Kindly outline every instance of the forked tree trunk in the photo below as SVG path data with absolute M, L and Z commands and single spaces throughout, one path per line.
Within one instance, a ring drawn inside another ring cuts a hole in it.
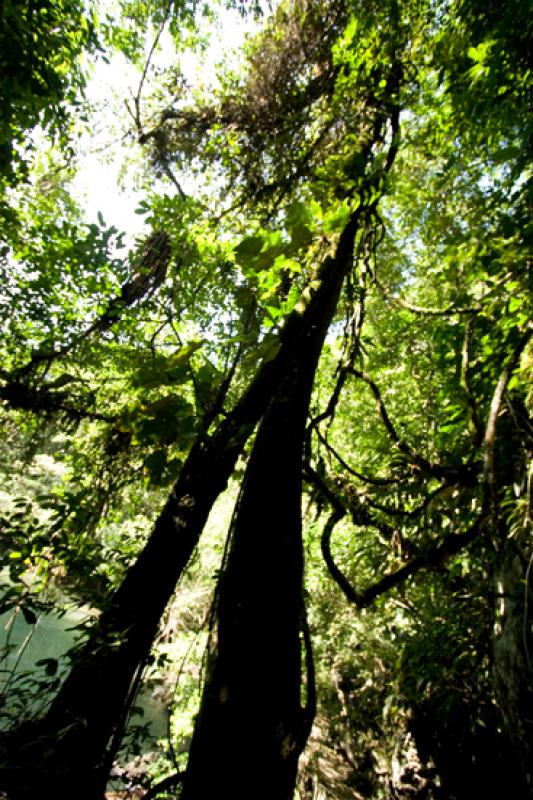
M 216 626 L 212 633 L 208 675 L 196 724 L 181 796 L 182 800 L 205 800 L 217 797 L 230 797 L 234 800 L 290 800 L 294 793 L 299 755 L 305 743 L 309 727 L 306 710 L 301 707 L 301 644 L 303 555 L 301 529 L 302 457 L 306 422 L 314 377 L 321 349 L 338 300 L 343 277 L 351 263 L 352 249 L 346 247 L 337 253 L 336 279 L 312 326 L 294 352 L 285 375 L 262 420 L 247 468 L 230 533 L 226 562 L 217 591 Z
M 94 800 L 102 797 L 114 754 L 109 746 L 124 715 L 136 674 L 149 655 L 162 614 L 196 545 L 214 501 L 225 487 L 244 444 L 294 361 L 295 352 L 301 353 L 306 341 L 312 342 L 317 326 L 321 328 L 325 307 L 333 310 L 350 258 L 362 206 L 353 216 L 341 235 L 335 258 L 326 258 L 306 304 L 291 314 L 282 333 L 280 350 L 273 360 L 263 364 L 253 382 L 233 410 L 213 434 L 195 445 L 145 547 L 98 621 L 43 721 L 22 727 L 2 743 L 2 767 L 0 771 L 0 788 L 8 790 L 12 800 L 33 800 L 37 796 L 50 796 L 57 800 Z

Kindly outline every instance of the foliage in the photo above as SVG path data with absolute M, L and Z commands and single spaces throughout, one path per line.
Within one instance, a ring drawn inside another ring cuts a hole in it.
M 204 17 L 196 3 L 121 3 L 117 13 L 96 14 L 74 3 L 3 4 L 0 33 L 1 73 L 0 168 L 4 190 L 0 307 L 4 318 L 0 388 L 3 425 L 0 565 L 7 580 L 1 608 L 33 626 L 41 612 L 62 611 L 62 594 L 105 613 L 161 517 L 192 457 L 229 427 L 262 369 L 275 368 L 295 326 L 319 295 L 322 277 L 355 219 L 354 251 L 315 376 L 303 457 L 306 600 L 315 657 L 319 712 L 301 768 L 299 796 L 346 799 L 397 797 L 469 797 L 483 784 L 488 795 L 510 763 L 520 797 L 531 749 L 530 685 L 531 429 L 531 221 L 530 22 L 525 3 L 515 0 L 502 8 L 468 0 L 445 3 L 293 0 L 280 3 L 243 47 L 242 62 L 220 66 L 212 84 L 189 86 L 176 65 L 154 67 L 161 38 L 168 27 L 177 58 L 189 46 L 205 52 L 209 19 L 224 14 L 212 5 Z M 131 137 L 144 156 L 138 213 L 151 231 L 124 252 L 123 235 L 114 225 L 88 224 L 72 193 L 73 169 L 52 170 L 55 150 L 41 151 L 36 126 L 48 132 L 65 155 L 71 125 L 83 121 L 85 73 L 80 57 L 99 49 L 106 59 L 120 50 L 139 70 L 139 94 L 130 101 Z M 165 698 L 173 710 L 165 753 L 148 768 L 153 781 L 184 767 L 200 690 L 202 628 L 215 629 L 209 607 L 213 584 L 228 566 L 222 540 L 229 522 L 226 508 L 183 578 L 151 659 L 145 683 Z M 59 686 L 55 659 L 43 658 L 39 674 L 7 678 L 20 712 L 39 716 Z M 254 421 L 235 431 L 227 446 L 240 448 L 233 479 L 240 482 L 249 459 Z M 274 379 L 261 383 L 265 413 L 282 398 Z M 45 695 L 39 711 L 26 704 Z
M 2 184 L 19 181 L 26 173 L 30 155 L 36 146 L 29 134 L 38 124 L 59 139 L 61 146 L 66 147 L 69 119 L 68 106 L 81 106 L 80 95 L 86 80 L 80 59 L 83 52 L 94 50 L 97 45 L 94 13 L 76 0 L 41 0 L 25 4 L 19 0 L 7 0 L 0 13 L 0 72 L 2 76 L 0 86 L 1 111 L 0 124 L 0 173 Z

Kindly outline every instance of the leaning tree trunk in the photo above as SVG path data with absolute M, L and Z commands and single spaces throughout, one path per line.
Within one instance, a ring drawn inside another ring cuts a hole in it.
M 524 542 L 507 539 L 496 570 L 495 581 L 497 604 L 493 646 L 493 676 L 497 702 L 524 781 L 523 797 L 533 799 L 533 584 L 531 547 L 526 547 Z
M 301 531 L 302 452 L 310 397 L 317 363 L 342 285 L 342 278 L 351 264 L 352 251 L 345 239 L 334 263 L 337 278 L 322 303 L 313 325 L 295 349 L 284 378 L 261 423 L 247 468 L 230 533 L 227 559 L 217 591 L 216 609 L 217 621 L 212 637 L 207 680 L 193 738 L 181 796 L 182 800 L 203 800 L 214 797 L 230 797 L 234 800 L 288 800 L 293 797 L 299 756 L 309 732 L 308 709 L 301 708 L 301 645 L 303 557 Z
M 27 800 L 46 795 L 59 800 L 94 800 L 102 798 L 114 754 L 109 742 L 120 742 L 117 729 L 124 717 L 136 676 L 149 655 L 163 612 L 196 545 L 214 501 L 226 485 L 241 450 L 294 359 L 294 354 L 313 339 L 315 328 L 321 326 L 325 307 L 333 309 L 352 252 L 355 233 L 363 210 L 361 206 L 354 214 L 340 237 L 335 258 L 327 258 L 303 305 L 299 305 L 289 318 L 282 333 L 280 350 L 273 360 L 263 364 L 253 382 L 230 414 L 212 435 L 196 443 L 145 547 L 108 604 L 84 646 L 79 651 L 73 666 L 44 720 L 22 727 L 2 743 L 4 765 L 0 769 L 0 788 L 9 790 L 11 800 Z

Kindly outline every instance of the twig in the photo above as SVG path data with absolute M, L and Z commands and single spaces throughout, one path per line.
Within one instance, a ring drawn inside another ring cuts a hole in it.
M 378 478 L 364 475 L 353 469 L 334 448 L 317 428 L 316 431 L 318 438 L 328 451 L 339 463 L 347 472 L 363 482 L 373 485 L 382 486 L 388 486 L 400 483 L 400 478 Z
M 143 88 L 152 59 L 170 14 L 174 0 L 169 0 L 161 23 L 158 29 L 147 58 L 144 67 L 139 85 L 137 94 L 134 99 L 135 109 L 135 121 L 140 136 L 143 132 L 141 117 L 141 101 Z
M 302 723 L 299 746 L 303 749 L 310 735 L 317 708 L 316 689 L 316 677 L 312 645 L 305 603 L 302 600 L 301 627 L 305 653 L 305 659 L 307 686 L 306 702 L 305 706 L 302 710 Z
M 483 430 L 480 418 L 478 413 L 477 406 L 470 382 L 469 370 L 470 360 L 470 350 L 471 338 L 476 316 L 472 315 L 467 321 L 465 328 L 465 332 L 463 341 L 461 371 L 461 382 L 466 394 L 470 418 L 472 424 L 475 432 L 474 441 L 474 446 L 478 447 L 483 440 Z
M 34 389 L 21 382 L 8 380 L 4 386 L 0 386 L 0 397 L 11 409 L 30 411 L 36 413 L 48 413 L 59 412 L 78 422 L 85 419 L 109 423 L 115 422 L 117 417 L 90 411 L 85 408 L 76 408 L 68 402 L 69 398 L 63 393 L 55 393 L 46 388 Z

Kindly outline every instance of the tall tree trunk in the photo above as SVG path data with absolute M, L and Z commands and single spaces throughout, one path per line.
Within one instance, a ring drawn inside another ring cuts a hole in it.
M 362 206 L 352 217 L 340 238 L 335 258 L 326 258 L 303 307 L 298 307 L 288 319 L 281 336 L 281 347 L 275 359 L 262 365 L 255 379 L 231 413 L 212 435 L 196 443 L 145 547 L 108 604 L 84 646 L 80 650 L 71 670 L 43 721 L 22 727 L 2 744 L 4 765 L 0 772 L 0 787 L 8 790 L 13 800 L 32 800 L 37 794 L 53 796 L 57 800 L 94 800 L 102 797 L 114 753 L 108 747 L 124 714 L 136 675 L 148 656 L 157 632 L 159 621 L 198 540 L 215 499 L 225 487 L 244 444 L 267 407 L 270 398 L 295 362 L 294 355 L 314 340 L 316 327 L 323 329 L 324 307 L 333 310 L 352 251 L 359 218 L 363 212 Z
M 216 631 L 212 632 L 209 671 L 195 730 L 181 797 L 185 800 L 202 800 L 218 796 L 242 800 L 288 800 L 293 796 L 299 755 L 307 738 L 309 723 L 300 701 L 301 675 L 301 642 L 303 557 L 301 531 L 302 453 L 310 397 L 320 352 L 337 303 L 344 276 L 352 263 L 354 219 L 331 266 L 336 274 L 311 327 L 295 349 L 285 375 L 262 420 L 244 478 L 230 534 L 227 558 L 218 589 Z
M 495 584 L 497 601 L 496 618 L 493 642 L 493 674 L 496 697 L 513 750 L 524 782 L 523 797 L 533 799 L 533 582 L 531 570 L 532 558 L 530 550 L 523 542 L 509 539 L 505 542 L 496 571 Z

